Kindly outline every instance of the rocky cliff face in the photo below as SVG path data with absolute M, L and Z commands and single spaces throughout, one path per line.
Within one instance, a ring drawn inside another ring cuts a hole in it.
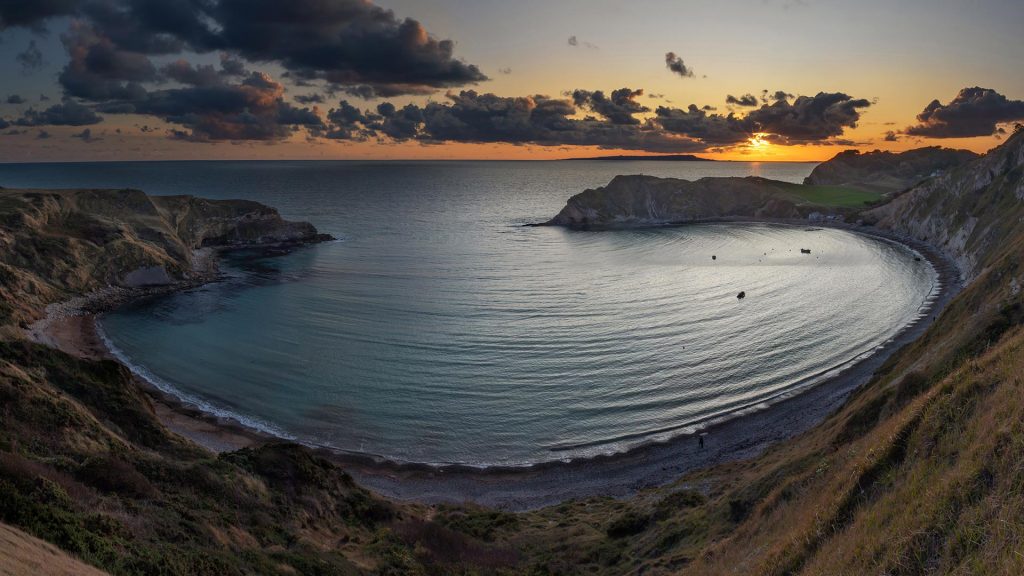
M 817 166 L 803 183 L 811 185 L 839 185 L 880 192 L 893 192 L 903 190 L 934 175 L 962 165 L 978 157 L 975 153 L 965 150 L 959 150 L 936 147 L 925 147 L 900 153 L 877 151 L 862 153 L 855 150 L 848 150 Z
M 739 178 L 705 178 L 695 181 L 634 175 L 636 176 L 617 176 L 605 187 L 587 190 L 570 198 L 566 205 L 547 225 L 575 227 L 604 227 L 653 225 L 688 222 L 721 218 L 802 218 L 808 210 L 799 206 L 789 194 L 787 184 L 755 177 Z
M 1024 237 L 1024 132 L 1018 132 L 1005 143 L 984 156 L 917 185 L 881 207 L 865 212 L 865 220 L 878 226 L 930 242 L 955 260 L 967 280 L 976 278 L 993 262 L 1013 251 L 1021 252 L 1020 239 Z
M 151 197 L 138 190 L 25 190 L 0 189 L 0 325 L 32 318 L 47 303 L 72 294 L 79 294 L 109 285 L 135 286 L 173 283 L 196 275 L 195 249 L 266 244 L 296 244 L 326 239 L 309 223 L 284 221 L 275 210 L 255 202 L 235 200 L 217 201 L 185 196 Z

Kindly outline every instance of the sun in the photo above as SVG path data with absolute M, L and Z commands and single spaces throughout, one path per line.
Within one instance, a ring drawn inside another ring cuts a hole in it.
M 769 146 L 771 144 L 764 138 L 768 135 L 764 133 L 755 133 L 748 139 L 748 143 L 750 147 L 757 149 L 763 149 Z

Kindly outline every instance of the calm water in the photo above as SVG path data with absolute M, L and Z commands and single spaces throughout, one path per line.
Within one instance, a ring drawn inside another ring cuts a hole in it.
M 520 464 L 604 453 L 695 429 L 701 422 L 757 407 L 820 380 L 823 375 L 874 349 L 917 315 L 936 281 L 932 268 L 902 247 L 844 232 L 763 225 L 722 224 L 639 231 L 580 232 L 519 226 L 551 217 L 576 191 L 605 184 L 617 173 L 637 173 L 694 178 L 711 175 L 756 175 L 798 182 L 813 168 L 810 164 L 531 162 L 219 162 L 31 165 L 0 165 L 0 186 L 134 186 L 158 194 L 190 193 L 213 198 L 250 198 L 278 207 L 287 218 L 305 219 L 341 239 L 276 258 L 230 257 L 224 264 L 229 280 L 145 303 L 105 316 L 102 329 L 124 358 L 156 383 L 204 408 L 301 441 L 401 460 L 435 463 Z

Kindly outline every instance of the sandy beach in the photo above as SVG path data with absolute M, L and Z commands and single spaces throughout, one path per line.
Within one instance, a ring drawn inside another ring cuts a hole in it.
M 509 510 L 530 510 L 572 499 L 596 496 L 627 497 L 643 489 L 666 484 L 686 473 L 715 464 L 754 457 L 773 444 L 806 431 L 838 408 L 853 390 L 867 382 L 873 374 L 896 350 L 919 337 L 960 289 L 959 270 L 937 250 L 927 244 L 874 229 L 837 224 L 810 223 L 814 226 L 830 226 L 904 243 L 924 256 L 938 272 L 940 291 L 917 321 L 904 327 L 899 334 L 871 354 L 824 381 L 758 411 L 743 414 L 704 427 L 704 446 L 700 447 L 696 435 L 682 435 L 665 442 L 645 445 L 626 452 L 576 461 L 557 461 L 526 467 L 480 469 L 462 466 L 436 467 L 383 461 L 362 455 L 323 450 L 319 452 L 342 465 L 360 484 L 388 498 L 432 504 L 468 502 Z M 116 299 L 101 295 L 49 307 L 47 317 L 29 328 L 30 338 L 80 357 L 113 359 L 96 330 L 96 314 L 126 301 L 123 291 Z M 170 430 L 214 452 L 234 450 L 276 439 L 230 420 L 209 415 L 183 403 L 136 376 L 137 381 L 151 396 L 157 416 Z

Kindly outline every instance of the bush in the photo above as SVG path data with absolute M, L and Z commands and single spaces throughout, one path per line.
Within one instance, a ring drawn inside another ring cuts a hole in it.
M 638 534 L 644 531 L 650 523 L 651 518 L 647 516 L 634 511 L 630 511 L 613 520 L 607 527 L 606 530 L 607 535 L 612 538 L 622 538 Z

